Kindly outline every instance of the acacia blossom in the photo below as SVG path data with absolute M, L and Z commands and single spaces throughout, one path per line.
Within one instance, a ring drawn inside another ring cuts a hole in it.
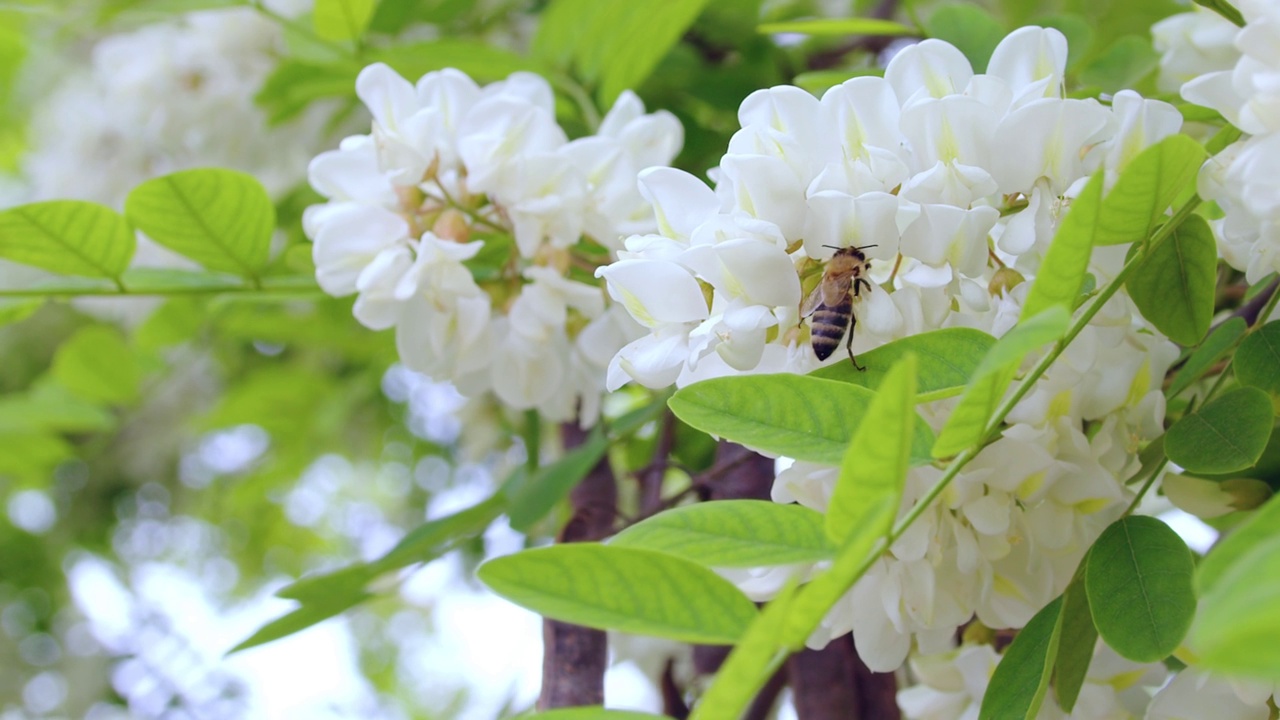
M 996 47 L 985 74 L 975 74 L 958 48 L 930 39 L 900 51 L 882 77 L 856 77 L 816 98 L 795 87 L 778 87 L 752 93 L 739 108 L 740 128 L 713 174 L 714 187 L 678 170 L 659 168 L 641 173 L 641 184 L 659 219 L 658 232 L 627 237 L 617 262 L 599 270 L 612 296 L 649 332 L 622 348 L 609 367 L 610 389 L 632 381 L 654 388 L 728 374 L 775 372 L 807 373 L 821 365 L 809 345 L 810 325 L 800 315 L 800 301 L 817 285 L 836 248 L 859 246 L 871 261 L 870 286 L 855 303 L 854 353 L 932 329 L 968 326 L 999 337 L 1014 325 L 1060 217 L 1090 174 L 1102 168 L 1110 181 L 1143 148 L 1181 129 L 1181 117 L 1172 106 L 1124 90 L 1109 105 L 1062 96 L 1067 41 L 1057 30 L 1027 27 L 1010 34 Z M 985 448 L 827 616 L 808 644 L 817 648 L 852 629 L 860 656 L 877 672 L 896 669 L 914 645 L 922 654 L 950 649 L 955 628 L 975 616 L 991 628 L 1017 628 L 1064 589 L 1085 550 L 1133 496 L 1123 483 L 1138 467 L 1137 450 L 1161 432 L 1165 406 L 1160 383 L 1178 351 L 1145 321 L 1123 291 L 1114 296 L 1013 411 L 1001 439 Z M 824 511 L 839 472 L 834 468 L 798 461 L 777 475 L 773 499 Z M 753 599 L 766 600 L 808 566 L 725 572 Z M 900 514 L 908 511 L 943 474 L 927 465 L 910 470 Z M 1125 256 L 1105 247 L 1094 255 L 1089 270 L 1101 284 L 1118 273 Z M 957 401 L 945 399 L 919 408 L 937 431 Z M 824 364 L 850 362 L 838 350 Z
M 615 248 L 624 234 L 656 228 L 652 212 L 634 185 L 637 173 L 647 166 L 668 164 L 682 145 L 682 128 L 670 112 L 647 113 L 634 93 L 623 92 L 594 135 L 571 141 L 555 119 L 553 90 L 543 78 L 524 72 L 482 87 L 457 69 L 430 72 L 413 85 L 384 64 L 365 67 L 356 80 L 357 94 L 373 116 L 372 133 L 345 138 L 337 150 L 322 153 L 309 164 L 311 185 L 329 201 L 307 209 L 303 224 L 314 245 L 317 280 L 328 294 L 356 296 L 354 316 L 370 329 L 395 328 L 398 352 L 407 367 L 455 384 L 463 394 L 474 397 L 491 392 L 509 408 L 538 410 L 546 419 L 594 421 L 598 414 L 605 367 L 617 349 L 636 337 L 640 330 L 620 308 L 610 307 L 588 272 Z

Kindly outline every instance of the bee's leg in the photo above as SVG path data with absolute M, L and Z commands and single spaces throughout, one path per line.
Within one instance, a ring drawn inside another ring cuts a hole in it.
M 850 315 L 850 325 L 846 340 L 846 349 L 853 366 L 859 371 L 865 371 L 866 368 L 858 364 L 857 360 L 852 352 L 851 347 L 857 320 L 856 315 Z
M 864 278 L 860 277 L 854 280 L 854 295 L 860 297 L 860 286 L 865 286 L 867 292 L 870 293 L 872 288 L 868 280 Z

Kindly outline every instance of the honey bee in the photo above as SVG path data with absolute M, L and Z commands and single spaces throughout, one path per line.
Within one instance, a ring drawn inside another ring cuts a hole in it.
M 831 248 L 836 250 L 820 282 L 801 305 L 800 313 L 802 318 L 811 316 L 811 344 L 818 359 L 824 360 L 828 358 L 848 332 L 846 349 L 855 368 L 861 372 L 866 369 L 858 364 L 851 349 L 854 328 L 857 320 L 853 312 L 853 299 L 859 296 L 863 287 L 870 293 L 871 285 L 865 277 L 870 268 L 870 261 L 862 251 L 875 245 L 858 247 Z

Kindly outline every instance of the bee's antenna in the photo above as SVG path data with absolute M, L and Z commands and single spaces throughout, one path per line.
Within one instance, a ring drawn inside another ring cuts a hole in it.
M 878 247 L 878 244 L 871 244 L 858 247 L 848 248 L 842 248 L 837 246 L 825 245 L 825 244 L 821 247 L 831 248 L 829 249 L 838 250 L 847 249 L 862 250 L 867 248 Z
M 870 245 L 866 245 L 854 248 L 852 249 L 861 250 L 868 248 L 877 247 L 879 246 L 876 244 L 868 244 Z

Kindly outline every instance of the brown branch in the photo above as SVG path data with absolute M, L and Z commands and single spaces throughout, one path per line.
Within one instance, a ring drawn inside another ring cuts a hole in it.
M 603 631 L 586 628 L 550 619 L 543 619 L 544 654 L 542 691 L 536 707 L 540 710 L 587 705 L 602 705 L 604 700 L 604 676 L 607 665 L 607 634 Z M 600 540 L 612 533 L 617 504 L 617 486 L 607 458 L 602 458 L 569 495 L 573 513 L 558 537 L 558 542 L 576 542 Z M 586 434 L 574 421 L 561 426 L 566 449 L 579 446 L 586 440 Z
M 684 698 L 683 692 L 676 682 L 674 676 L 674 659 L 668 659 L 660 679 L 660 687 L 663 700 L 663 707 L 664 715 L 675 720 L 686 720 L 691 710 Z
M 781 667 L 766 683 L 761 689 L 744 714 L 742 720 L 767 720 L 781 692 L 786 685 L 787 675 Z
M 873 673 L 857 655 L 851 634 L 832 640 L 823 650 L 804 650 L 792 656 L 786 665 L 793 692 L 796 712 L 799 720 L 898 720 L 901 716 L 896 700 L 896 677 L 891 673 Z
M 676 421 L 672 413 L 667 409 L 661 417 L 658 433 L 658 437 L 653 458 L 649 465 L 637 475 L 639 486 L 639 513 L 641 517 L 650 516 L 665 508 L 661 494 L 663 483 L 670 464 L 670 458 L 675 442 Z

